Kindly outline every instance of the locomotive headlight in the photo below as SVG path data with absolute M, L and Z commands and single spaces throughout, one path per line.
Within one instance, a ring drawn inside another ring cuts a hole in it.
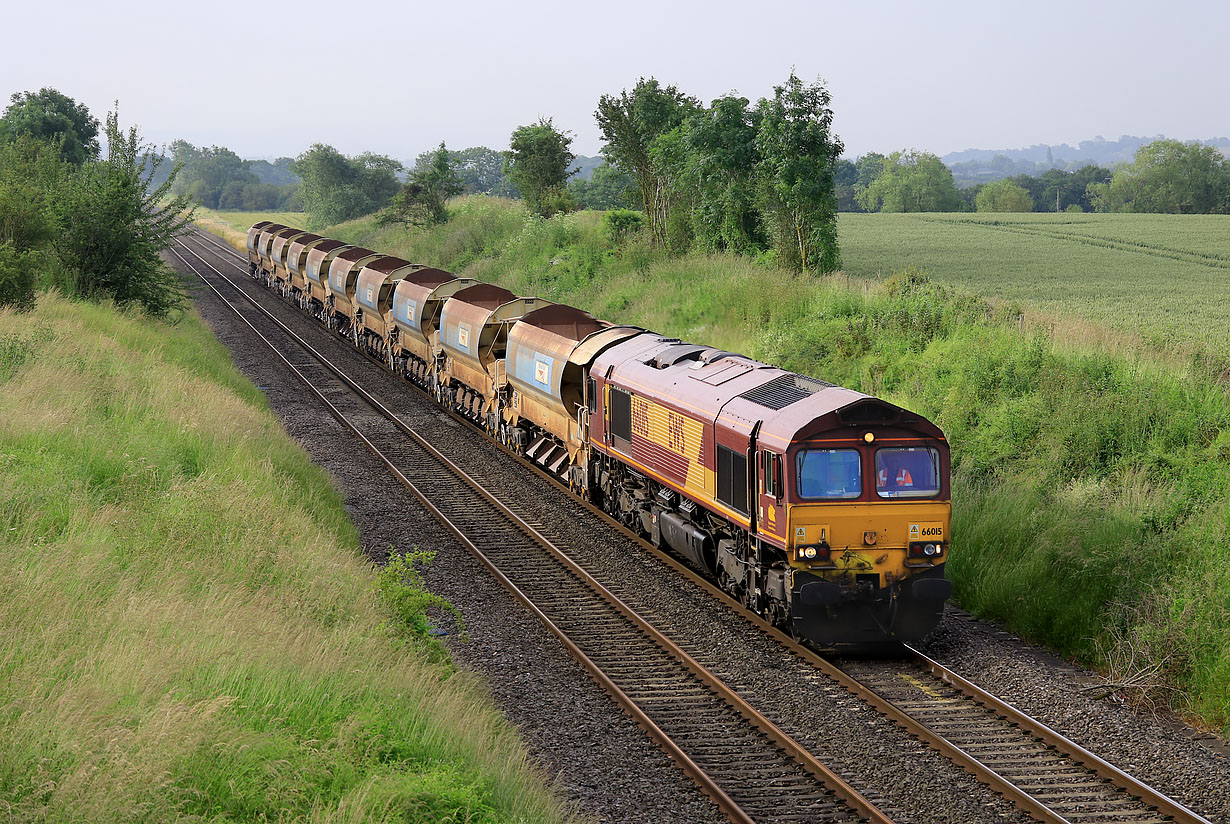
M 928 543 L 923 547 L 923 551 L 926 556 L 933 556 L 937 554 L 937 546 L 932 543 Z
M 816 557 L 817 551 L 815 547 L 810 546 L 802 548 L 801 553 L 805 558 L 812 559 Z
M 865 442 L 870 443 L 874 441 L 875 437 L 874 433 L 870 432 L 866 432 L 863 437 Z

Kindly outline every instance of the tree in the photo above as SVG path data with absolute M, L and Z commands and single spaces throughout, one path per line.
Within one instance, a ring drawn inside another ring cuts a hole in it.
M 510 197 L 519 195 L 516 188 L 504 173 L 504 153 L 480 146 L 449 153 L 452 167 L 462 183 L 465 193 L 484 193 Z M 425 160 L 432 153 L 425 153 L 420 156 L 416 165 L 423 165 Z
M 1032 212 L 1034 208 L 1034 203 L 1027 190 L 1011 180 L 1005 179 L 989 183 L 981 187 L 976 197 L 976 207 L 978 212 Z
M 1094 184 L 1088 187 L 1095 209 L 1101 211 L 1200 214 L 1230 212 L 1230 165 L 1216 148 L 1197 144 L 1186 144 L 1173 140 L 1158 140 L 1141 147 L 1136 153 L 1133 162 L 1116 170 L 1108 184 Z
M 56 232 L 52 207 L 70 171 L 57 145 L 23 134 L 10 142 L 0 143 L 0 245 L 9 245 L 19 253 L 45 248 Z
M 858 181 L 858 168 L 853 161 L 842 158 L 837 161 L 834 168 L 834 178 L 835 196 L 837 200 L 839 212 L 860 212 L 864 211 L 856 199 L 856 189 Z
M 650 145 L 649 156 L 659 178 L 656 197 L 658 239 L 672 252 L 683 253 L 692 248 L 698 226 L 705 218 L 699 215 L 700 201 L 698 167 L 685 139 L 684 127 L 682 125 L 656 137 Z
M 442 224 L 448 220 L 448 214 L 445 204 L 448 199 L 462 193 L 465 187 L 453 167 L 453 156 L 442 142 L 434 152 L 421 155 L 402 188 L 394 198 L 389 208 L 381 217 L 382 222 L 398 221 L 421 226 Z
M 172 190 L 174 194 L 187 194 L 206 208 L 242 209 L 243 187 L 250 184 L 259 184 L 259 178 L 250 170 L 251 162 L 242 159 L 228 148 L 215 146 L 197 148 L 183 139 L 175 141 L 168 147 L 174 160 L 181 168 Z
M 1024 190 L 1033 204 L 1044 203 L 1043 197 L 1046 184 L 1042 178 L 1026 174 L 1019 174 L 1008 178 L 1004 178 Z M 1025 211 L 1032 211 L 1032 209 Z
M 962 201 L 949 170 L 934 154 L 912 150 L 894 152 L 883 161 L 881 174 L 860 193 L 859 200 L 867 211 L 902 212 L 955 211 L 961 209 Z
M 596 168 L 589 180 L 574 178 L 568 184 L 568 189 L 573 198 L 581 208 L 599 210 L 622 209 L 639 203 L 639 197 L 632 176 L 623 170 L 608 163 L 604 163 Z
M 320 228 L 371 213 L 384 207 L 401 188 L 395 173 L 403 168 L 400 163 L 386 156 L 368 153 L 349 158 L 328 145 L 315 144 L 295 160 L 292 170 L 302 178 L 300 195 L 311 228 Z
M 766 248 L 766 235 L 757 201 L 757 177 L 761 159 L 756 141 L 761 119 L 760 111 L 750 108 L 748 98 L 727 95 L 713 101 L 710 108 L 697 111 L 684 122 L 683 137 L 689 157 L 686 172 L 693 180 L 696 188 L 696 209 L 693 213 L 697 235 L 710 249 L 735 251 L 741 253 Z
M 667 204 L 664 199 L 666 183 L 653 162 L 650 149 L 655 139 L 681 126 L 684 120 L 700 106 L 697 100 L 680 92 L 673 86 L 662 86 L 653 77 L 639 79 L 631 92 L 624 90 L 618 95 L 602 95 L 595 114 L 605 144 L 600 152 L 606 160 L 631 174 L 639 190 L 641 202 L 652 233 L 660 241 L 666 240 Z
M 85 164 L 76 172 L 56 203 L 59 227 L 53 244 L 70 277 L 63 284 L 69 292 L 94 300 L 110 299 L 122 307 L 137 304 L 155 316 L 165 316 L 183 304 L 182 282 L 160 257 L 176 236 L 181 235 L 192 220 L 192 206 L 185 196 L 170 197 L 176 173 L 160 186 L 150 189 L 148 185 L 152 172 L 146 164 L 147 148 L 142 146 L 136 127 L 121 132 L 118 121 L 118 110 L 107 114 L 104 130 L 107 144 L 107 158 Z
M 757 106 L 760 122 L 755 144 L 760 156 L 758 172 L 762 182 L 762 207 L 775 226 L 779 261 L 804 271 L 815 268 L 823 272 L 834 271 L 840 264 L 836 226 L 836 199 L 834 194 L 833 171 L 844 145 L 832 132 L 831 96 L 822 83 L 805 84 L 792 72 L 784 86 L 774 86 L 774 98 L 761 100 Z
M 70 164 L 79 165 L 99 154 L 98 130 L 99 123 L 84 104 L 78 103 L 53 88 L 46 87 L 35 93 L 27 92 L 13 93 L 11 101 L 0 121 L 0 142 L 12 141 L 24 135 L 57 147 L 61 157 Z
M 544 217 L 549 217 L 557 212 L 570 210 L 574 205 L 565 187 L 575 155 L 570 151 L 571 134 L 555 129 L 551 118 L 540 118 L 537 123 L 520 127 L 512 133 L 509 150 L 505 155 L 504 172 L 517 187 L 530 210 Z

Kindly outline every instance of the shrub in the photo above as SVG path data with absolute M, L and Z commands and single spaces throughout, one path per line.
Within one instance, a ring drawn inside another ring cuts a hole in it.
M 174 172 L 162 185 L 149 192 L 148 182 L 157 171 L 158 162 L 148 165 L 135 127 L 125 133 L 120 130 L 117 112 L 107 115 L 106 128 L 108 159 L 86 165 L 73 177 L 57 203 L 61 229 L 54 242 L 56 251 L 68 270 L 60 285 L 69 293 L 96 300 L 112 300 L 121 306 L 137 304 L 155 316 L 164 316 L 180 308 L 184 300 L 181 279 L 162 261 L 161 254 L 193 219 L 187 196 L 179 196 L 164 203 L 175 180 Z
M 2 243 L 0 247 L 0 307 L 9 306 L 25 311 L 34 305 L 36 281 L 35 267 L 37 255 L 29 252 L 20 252 L 11 243 Z

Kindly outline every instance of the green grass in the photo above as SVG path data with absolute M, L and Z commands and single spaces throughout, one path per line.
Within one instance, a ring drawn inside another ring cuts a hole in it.
M 1103 269 L 1104 285 L 1092 273 L 1067 301 L 1056 300 L 1084 335 L 1062 334 L 1058 327 L 1019 326 L 1015 307 L 935 282 L 956 280 L 945 246 L 984 237 L 1018 266 L 999 280 L 965 284 L 995 297 L 1047 296 L 1048 290 L 1030 284 L 1039 257 L 1071 268 L 1066 249 L 1106 255 L 1105 248 L 947 220 L 873 215 L 857 225 L 862 237 L 847 240 L 847 255 L 856 262 L 874 242 L 887 249 L 927 249 L 917 262 L 941 271 L 911 270 L 886 279 L 799 276 L 749 259 L 718 255 L 669 258 L 638 237 L 616 244 L 608 235 L 601 215 L 590 211 L 538 221 L 516 203 L 476 196 L 453 203 L 450 223 L 430 230 L 376 226 L 370 217 L 331 228 L 332 236 L 584 308 L 602 317 L 738 351 L 886 398 L 928 415 L 947 431 L 954 455 L 954 549 L 948 566 L 961 604 L 1074 657 L 1120 672 L 1137 659 L 1161 664 L 1166 684 L 1181 689 L 1176 706 L 1213 726 L 1230 728 L 1230 402 L 1221 359 L 1157 357 L 1153 346 L 1105 331 L 1098 314 L 1123 283 L 1138 278 L 1128 263 L 1162 259 L 1118 250 L 1124 269 Z M 1175 307 L 1157 298 L 1148 319 L 1158 327 L 1183 327 L 1183 310 L 1218 316 L 1225 306 Z M 1215 232 L 1206 244 L 1182 233 L 1176 224 L 1153 235 L 1190 254 L 1221 254 Z M 977 272 L 979 255 L 970 251 L 966 272 Z
M 1073 327 L 1073 338 L 1100 334 L 1088 324 L 1105 327 L 1159 349 L 1194 348 L 1225 353 L 1230 322 L 1230 215 L 1065 214 L 1049 215 L 842 214 L 839 223 L 844 271 L 857 278 L 881 278 L 908 267 L 918 267 L 937 280 L 975 293 L 1022 304 L 1027 314 Z
M 323 821 L 436 822 L 559 821 L 566 816 L 527 762 L 519 739 L 472 676 L 452 670 L 438 645 L 424 637 L 424 610 L 441 605 L 422 589 L 412 565 L 395 566 L 379 576 L 359 552 L 357 536 L 327 478 L 283 432 L 259 392 L 236 371 L 224 349 L 194 315 L 174 326 L 44 294 L 31 314 L 0 313 L 0 684 L 0 792 L 7 818 L 17 821 Z

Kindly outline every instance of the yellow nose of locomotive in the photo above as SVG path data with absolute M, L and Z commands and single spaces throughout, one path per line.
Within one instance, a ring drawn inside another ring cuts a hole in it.
M 906 578 L 915 570 L 929 569 L 944 563 L 947 554 L 950 513 L 949 502 L 801 504 L 789 506 L 787 511 L 792 565 L 838 583 L 852 575 L 878 577 L 877 586 L 881 587 Z

